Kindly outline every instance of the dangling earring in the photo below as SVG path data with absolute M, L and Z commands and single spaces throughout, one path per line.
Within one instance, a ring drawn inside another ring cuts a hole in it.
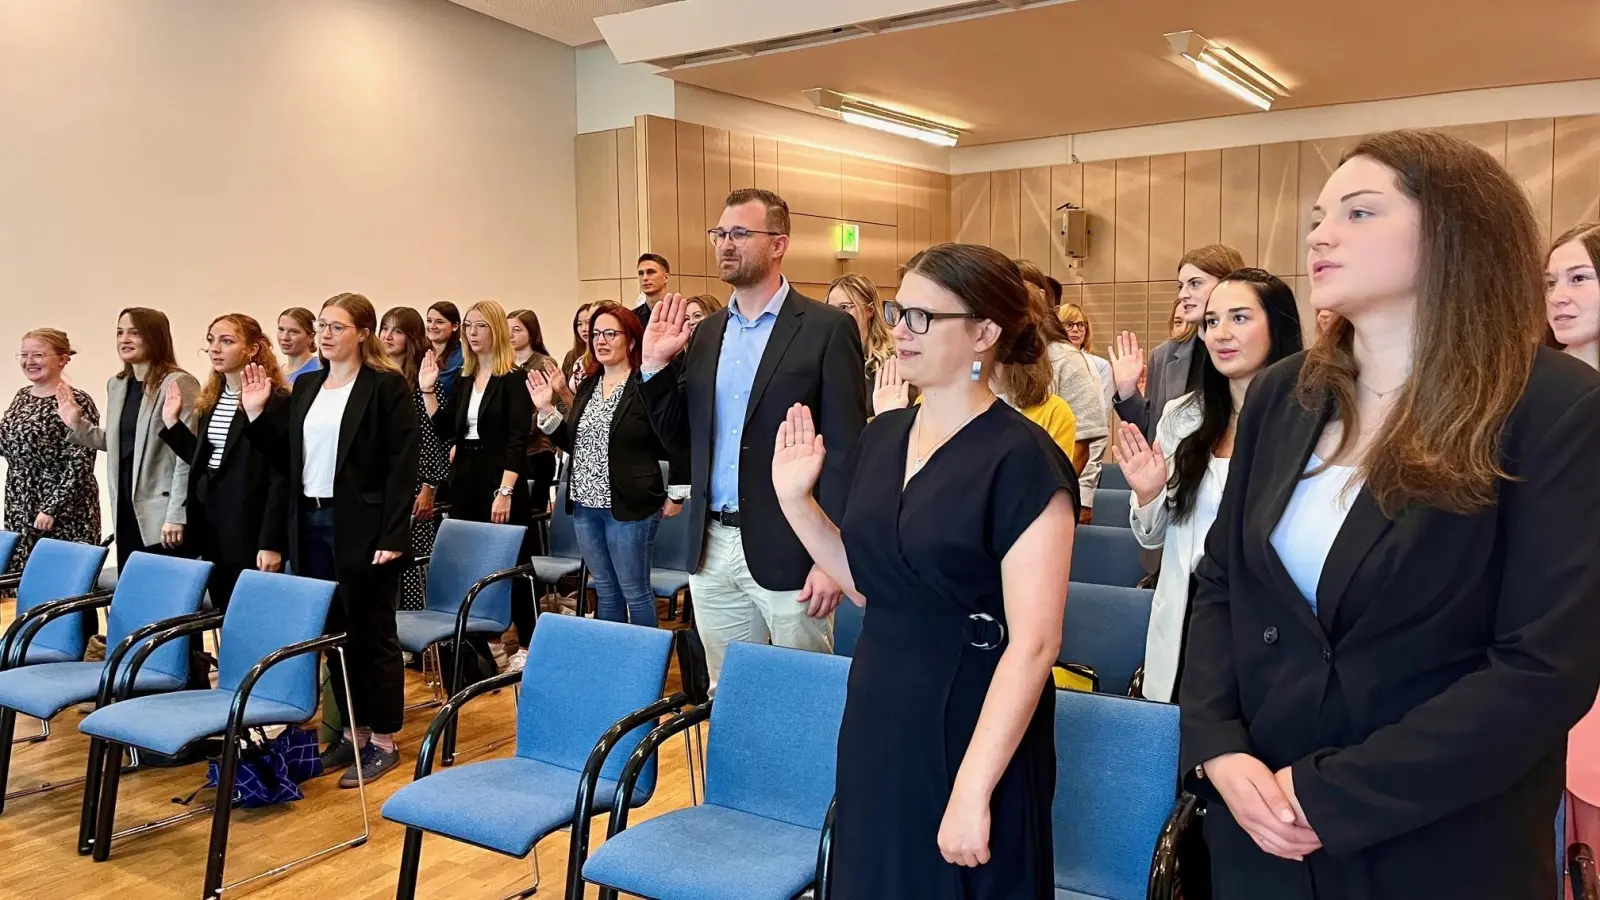
M 975 382 L 980 380 L 982 371 L 982 365 L 981 360 L 974 360 L 972 364 L 971 371 L 970 380 Z

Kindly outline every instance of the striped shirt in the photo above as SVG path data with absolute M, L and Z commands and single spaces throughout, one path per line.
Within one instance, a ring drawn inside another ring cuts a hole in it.
M 207 427 L 206 437 L 213 450 L 207 465 L 213 470 L 219 468 L 224 452 L 233 419 L 239 408 L 240 394 L 225 388 L 219 397 Z

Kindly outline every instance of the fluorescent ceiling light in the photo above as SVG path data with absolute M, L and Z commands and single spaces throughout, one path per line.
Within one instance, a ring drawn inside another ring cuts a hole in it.
M 1164 35 L 1177 57 L 1189 63 L 1201 78 L 1264 111 L 1270 109 L 1277 98 L 1289 96 L 1284 86 L 1235 51 L 1215 44 L 1193 31 L 1181 31 Z
M 954 147 L 961 136 L 960 131 L 940 123 L 894 110 L 827 90 L 813 88 L 803 92 L 816 108 L 834 113 L 844 122 L 866 127 L 944 147 Z

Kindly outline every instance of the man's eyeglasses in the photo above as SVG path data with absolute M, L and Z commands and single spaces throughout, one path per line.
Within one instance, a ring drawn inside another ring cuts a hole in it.
M 591 342 L 603 340 L 609 343 L 615 341 L 625 333 L 615 329 L 591 330 Z
M 770 231 L 749 229 L 742 227 L 736 227 L 731 229 L 714 228 L 707 231 L 707 235 L 712 245 L 717 246 L 726 241 L 730 240 L 737 245 L 744 245 L 752 235 L 757 234 L 776 236 L 781 233 Z
M 961 319 L 979 319 L 979 316 L 969 313 L 942 313 L 919 308 L 906 308 L 894 301 L 882 301 L 881 311 L 885 322 L 891 328 L 897 326 L 903 318 L 909 330 L 915 334 L 926 334 L 932 322 L 938 320 Z
M 341 323 L 330 322 L 323 320 L 317 320 L 314 324 L 314 330 L 320 333 L 326 331 L 337 337 L 342 335 L 353 326 Z

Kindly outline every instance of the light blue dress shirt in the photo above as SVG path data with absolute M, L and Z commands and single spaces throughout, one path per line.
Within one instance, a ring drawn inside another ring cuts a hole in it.
M 762 310 L 752 319 L 745 317 L 736 294 L 730 303 L 717 370 L 713 426 L 714 436 L 709 492 L 710 510 L 738 510 L 740 505 L 739 468 L 743 434 L 750 395 L 758 368 L 782 306 L 790 290 L 788 280 L 782 279 L 778 290 Z

